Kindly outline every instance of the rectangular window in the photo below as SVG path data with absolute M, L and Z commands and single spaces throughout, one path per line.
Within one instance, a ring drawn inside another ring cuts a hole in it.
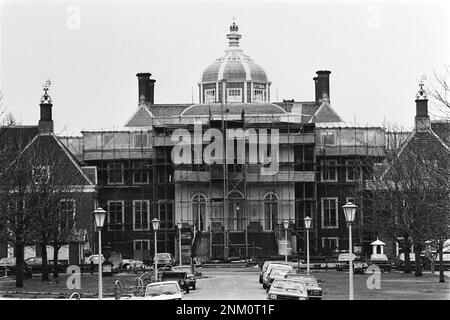
M 64 199 L 60 201 L 59 215 L 60 219 L 60 228 L 65 230 L 69 230 L 75 228 L 76 209 L 75 204 L 76 203 L 74 199 Z
M 173 204 L 170 202 L 164 201 L 160 201 L 158 204 L 158 218 L 160 221 L 160 228 L 163 229 L 169 229 L 173 228 L 174 224 L 173 223 Z
M 357 180 L 358 178 L 357 162 L 354 160 L 347 160 L 345 161 L 346 167 L 346 181 L 349 182 L 353 182 Z
M 108 184 L 122 184 L 124 183 L 123 168 L 123 163 L 108 163 L 107 165 L 108 181 L 107 179 Z
M 147 148 L 148 146 L 148 135 L 143 133 L 136 133 L 134 136 L 134 147 L 137 148 Z
M 338 228 L 338 198 L 322 198 L 321 205 L 321 212 L 322 228 L 325 229 L 334 229 Z
M 227 101 L 230 102 L 242 102 L 242 98 L 241 89 L 237 88 L 232 88 L 234 89 L 227 89 L 227 94 L 228 98 Z
M 144 239 L 139 239 L 137 240 L 133 240 L 133 250 L 149 250 L 149 248 L 150 240 Z
M 255 89 L 254 92 L 254 101 L 257 102 L 261 102 L 265 101 L 265 94 L 264 90 L 259 89 Z
M 339 249 L 339 238 L 337 237 L 322 237 L 322 248 L 329 251 L 338 251 Z
M 133 184 L 148 184 L 149 182 L 149 171 L 147 167 L 147 164 L 143 162 L 135 162 L 132 164 L 133 176 Z
M 337 182 L 337 161 L 335 160 L 324 160 L 323 162 L 322 160 L 321 180 L 324 181 L 333 182 Z
M 150 230 L 150 211 L 149 200 L 134 200 L 133 203 L 133 230 L 137 231 L 144 230 Z
M 322 144 L 325 145 L 335 145 L 335 133 L 330 131 L 323 131 L 325 132 L 321 132 Z
M 215 93 L 215 89 L 208 89 L 206 90 L 205 91 L 205 103 L 214 103 L 216 100 Z
M 108 201 L 107 205 L 108 209 L 108 215 L 107 219 L 108 225 L 108 230 L 112 231 L 115 230 L 120 230 L 118 231 L 124 230 L 124 201 Z

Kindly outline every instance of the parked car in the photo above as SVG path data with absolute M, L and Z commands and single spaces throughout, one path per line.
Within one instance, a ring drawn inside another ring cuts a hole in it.
M 270 274 L 271 274 L 273 270 L 279 270 L 286 273 L 295 271 L 291 265 L 275 263 L 271 264 L 270 264 L 265 273 L 263 280 L 263 288 L 266 289 L 269 285 Z M 275 272 L 274 275 L 276 274 Z
M 353 269 L 354 273 L 364 273 L 366 269 L 367 271 L 368 265 L 368 263 L 359 256 L 355 256 L 357 257 L 353 260 Z M 340 254 L 338 258 L 338 262 L 336 266 L 336 270 L 339 271 L 348 271 L 349 269 L 349 261 L 342 258 L 345 256 L 349 256 L 347 255 L 349 254 L 345 253 L 344 254 Z
M 26 265 L 30 267 L 32 271 L 32 273 L 42 273 L 43 267 L 42 257 L 30 257 L 24 261 Z M 67 268 L 67 263 L 58 260 L 58 271 L 63 272 L 65 272 Z M 53 260 L 48 260 L 47 265 L 48 263 L 48 268 L 49 272 L 53 272 Z
M 90 255 L 89 257 L 85 258 L 85 264 L 91 264 L 92 261 L 95 265 L 98 265 L 99 255 L 97 254 L 93 254 L 95 255 Z M 102 253 L 102 263 L 106 262 L 105 261 L 105 259 Z
M 140 270 L 145 269 L 146 266 L 145 266 L 144 262 L 140 260 L 130 259 L 123 259 L 122 262 L 122 269 L 127 270 Z
M 156 258 L 157 267 L 168 265 L 172 265 L 174 263 L 174 259 L 171 253 L 157 253 L 155 257 L 154 256 L 153 265 Z
M 276 279 L 281 279 L 285 278 L 286 275 L 290 273 L 294 274 L 296 273 L 294 269 L 280 268 L 273 268 L 269 274 L 268 275 L 267 281 L 266 284 L 266 289 L 267 293 L 269 291 L 272 284 Z
M 263 282 L 264 275 L 266 271 L 270 264 L 275 264 L 273 263 L 282 264 L 286 264 L 286 262 L 280 260 L 274 261 L 276 260 L 268 260 L 263 263 L 263 264 L 260 268 L 259 283 L 262 284 Z M 287 264 L 292 264 L 288 262 Z
M 273 283 L 268 293 L 267 299 L 272 300 L 308 300 L 308 295 L 306 285 L 302 282 L 298 280 L 290 279 L 276 279 Z
M 14 257 L 5 257 L 0 259 L 0 275 L 14 275 L 16 271 L 16 258 Z M 32 268 L 24 263 L 23 270 L 25 278 L 31 278 L 32 276 Z
M 322 294 L 321 281 L 317 280 L 315 276 L 311 274 L 294 274 L 290 273 L 285 276 L 286 280 L 287 279 L 299 280 L 305 284 L 307 289 L 308 297 L 309 300 L 321 300 L 322 298 Z
M 174 271 L 179 271 L 186 272 L 187 274 L 187 281 L 190 288 L 192 288 L 192 290 L 195 290 L 196 288 L 196 276 L 192 272 L 191 266 L 186 265 L 184 266 L 176 266 L 171 269 Z
M 188 279 L 187 277 L 187 273 L 182 271 L 163 271 L 160 278 L 160 281 L 177 281 L 181 289 L 182 289 L 187 293 L 189 293 L 190 284 Z

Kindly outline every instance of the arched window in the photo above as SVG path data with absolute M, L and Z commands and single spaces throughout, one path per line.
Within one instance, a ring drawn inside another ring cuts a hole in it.
M 264 198 L 265 230 L 272 230 L 277 226 L 278 222 L 278 197 L 275 193 L 271 192 L 267 194 L 266 194 Z
M 200 231 L 205 231 L 206 225 L 206 198 L 203 194 L 197 193 L 192 198 L 192 212 L 194 224 L 195 225 L 197 230 Z

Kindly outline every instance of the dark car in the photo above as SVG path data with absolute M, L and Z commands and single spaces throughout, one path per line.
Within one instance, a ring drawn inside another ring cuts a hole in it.
M 0 259 L 0 276 L 15 275 L 16 269 L 16 258 L 14 257 L 5 257 Z M 31 267 L 24 263 L 23 267 L 23 271 L 25 278 L 31 278 L 32 276 L 32 271 Z
M 179 271 L 163 271 L 161 275 L 160 281 L 177 281 L 179 285 L 182 290 L 185 290 L 186 293 L 189 293 L 190 284 L 188 278 L 187 272 Z
M 191 287 L 193 291 L 194 290 L 196 289 L 196 276 L 192 272 L 191 266 L 176 266 L 171 269 L 174 271 L 179 271 L 186 272 L 187 274 L 187 281 L 189 285 L 190 289 Z
M 155 261 L 156 258 L 156 262 L 159 269 L 160 266 L 173 265 L 174 261 L 174 259 L 171 253 L 157 253 L 155 257 L 154 256 L 153 265 Z
M 321 281 L 317 280 L 315 276 L 311 274 L 294 274 L 290 273 L 286 275 L 286 279 L 290 279 L 297 280 L 303 282 L 306 286 L 309 300 L 321 300 L 322 298 L 322 294 Z
M 30 258 L 29 258 L 24 261 L 26 265 L 30 267 L 32 271 L 32 273 L 42 273 L 43 267 L 42 261 L 42 257 L 32 257 Z M 58 261 L 58 271 L 63 272 L 65 272 L 67 268 L 67 264 L 62 262 L 63 261 Z M 54 267 L 53 262 L 53 260 L 48 260 L 47 264 L 49 272 L 52 272 Z

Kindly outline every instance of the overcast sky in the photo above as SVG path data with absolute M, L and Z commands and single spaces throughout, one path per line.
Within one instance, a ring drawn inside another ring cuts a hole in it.
M 415 113 L 415 97 L 420 76 L 425 73 L 431 82 L 434 70 L 442 70 L 443 66 L 450 63 L 450 11 L 446 1 L 408 1 L 348 2 L 344 1 L 232 2 L 223 3 L 218 1 L 199 2 L 119 1 L 1 1 L 0 64 L 1 78 L 0 88 L 3 92 L 6 106 L 22 124 L 36 124 L 39 119 L 39 100 L 42 95 L 42 83 L 48 78 L 52 81 L 53 117 L 57 134 L 78 135 L 81 130 L 120 128 L 137 108 L 138 101 L 136 72 L 150 72 L 156 80 L 155 103 L 190 103 L 194 91 L 194 102 L 198 101 L 197 83 L 203 70 L 225 51 L 228 45 L 226 36 L 234 15 L 242 37 L 240 44 L 246 54 L 266 70 L 272 83 L 271 92 L 272 101 L 286 99 L 301 101 L 314 100 L 314 77 L 317 70 L 330 70 L 330 97 L 332 106 L 344 120 L 364 124 L 381 125 L 384 120 L 408 128 L 412 127 Z

